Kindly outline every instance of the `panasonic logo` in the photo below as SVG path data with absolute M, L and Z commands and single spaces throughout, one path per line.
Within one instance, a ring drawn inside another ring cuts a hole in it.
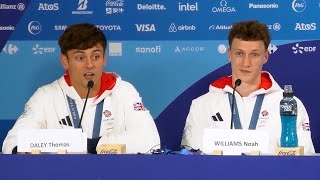
M 159 11 L 163 10 L 167 10 L 166 9 L 164 5 L 156 4 L 137 4 L 137 10 L 161 10 Z
M 11 25 L 7 26 L 0 26 L 0 30 L 3 31 L 14 31 L 15 29 L 15 27 Z
M 249 3 L 249 8 L 258 9 L 275 9 L 279 8 L 279 5 L 275 3 L 271 4 L 257 4 Z

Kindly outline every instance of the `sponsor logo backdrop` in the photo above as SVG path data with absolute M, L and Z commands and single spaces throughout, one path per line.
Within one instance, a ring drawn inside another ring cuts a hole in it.
M 107 58 L 108 63 L 104 71 L 115 71 L 124 79 L 133 84 L 141 94 L 145 105 L 150 111 L 158 126 L 163 145 L 173 148 L 179 147 L 180 140 L 185 119 L 192 99 L 208 91 L 209 84 L 221 76 L 231 74 L 226 53 L 228 47 L 227 34 L 233 22 L 251 19 L 256 19 L 268 25 L 273 39 L 269 48 L 272 54 L 265 68 L 272 73 L 281 85 L 292 84 L 296 95 L 304 102 L 310 116 L 313 141 L 318 152 L 320 149 L 320 123 L 318 110 L 319 104 L 319 96 L 316 92 L 320 88 L 317 83 L 319 62 L 319 43 L 320 35 L 319 28 L 320 22 L 318 14 L 320 7 L 320 0 L 290 0 L 286 1 L 274 0 L 216 0 L 194 1 L 180 0 L 176 1 L 162 0 L 101 0 L 97 1 L 91 0 L 1 0 L 0 5 L 0 50 L 0 69 L 3 74 L 0 102 L 1 143 L 8 130 L 23 111 L 24 105 L 37 88 L 58 78 L 64 73 L 59 61 L 59 50 L 57 39 L 69 24 L 87 22 L 92 23 L 105 32 L 108 39 Z

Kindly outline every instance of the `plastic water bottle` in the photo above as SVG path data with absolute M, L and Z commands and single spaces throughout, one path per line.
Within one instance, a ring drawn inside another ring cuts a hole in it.
M 280 110 L 282 129 L 280 141 L 281 147 L 297 147 L 298 145 L 297 131 L 296 127 L 297 115 L 297 103 L 293 96 L 292 86 L 290 85 L 285 85 L 284 87 L 283 98 L 280 102 Z

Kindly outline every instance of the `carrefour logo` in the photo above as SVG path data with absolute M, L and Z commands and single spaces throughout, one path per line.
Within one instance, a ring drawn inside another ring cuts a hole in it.
M 34 34 L 32 35 L 36 35 L 40 33 L 41 31 L 41 24 L 37 21 L 31 21 L 28 25 L 28 29 L 29 33 Z
M 304 47 L 299 45 L 301 44 L 297 43 L 292 48 L 294 54 L 298 54 L 298 53 L 300 54 L 314 52 L 316 51 L 316 47 L 314 46 L 308 46 Z
M 19 49 L 16 45 L 12 44 L 7 44 L 9 45 L 5 45 L 3 49 L 4 52 L 11 55 L 16 53 Z
M 301 12 L 305 10 L 306 8 L 306 2 L 303 0 L 294 0 L 292 3 L 292 9 L 296 12 Z

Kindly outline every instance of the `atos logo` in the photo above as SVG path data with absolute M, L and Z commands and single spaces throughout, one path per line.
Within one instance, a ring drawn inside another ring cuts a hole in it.
M 40 45 L 38 44 L 36 44 L 34 48 L 33 46 L 32 50 L 35 51 L 32 53 L 36 54 L 51 53 L 55 52 L 55 48 L 49 47 L 40 47 Z
M 315 52 L 316 51 L 316 47 L 315 46 L 311 47 L 312 46 L 307 47 L 303 47 L 298 44 L 300 43 L 296 43 L 295 46 L 292 47 L 293 53 L 295 54 L 299 53 L 300 54 L 312 52 Z
M 40 33 L 41 31 L 41 24 L 37 21 L 31 21 L 28 25 L 28 29 L 29 33 L 34 34 L 32 35 L 36 35 Z
M 185 3 L 187 4 L 181 4 L 179 1 L 178 10 L 181 11 L 198 11 L 198 4 L 197 2 L 194 4 Z
M 59 4 L 57 3 L 52 4 L 44 3 L 39 3 L 38 11 L 39 9 L 39 11 L 42 10 L 51 11 L 55 11 L 59 10 Z
M 306 8 L 306 2 L 303 0 L 294 0 L 292 3 L 292 9 L 296 12 L 303 12 Z
M 316 27 L 316 23 L 304 24 L 306 23 L 296 23 L 295 29 L 293 30 L 304 31 L 313 31 L 317 29 Z
M 4 52 L 11 55 L 16 53 L 19 49 L 16 45 L 12 44 L 7 44 L 9 45 L 5 45 L 3 49 Z
M 156 31 L 155 25 L 153 24 L 135 24 L 136 28 L 138 32 L 147 32 Z
M 235 7 L 228 6 L 228 2 L 225 0 L 221 0 L 220 2 L 220 6 L 218 7 L 212 7 L 212 12 L 217 13 L 235 13 L 236 11 Z

